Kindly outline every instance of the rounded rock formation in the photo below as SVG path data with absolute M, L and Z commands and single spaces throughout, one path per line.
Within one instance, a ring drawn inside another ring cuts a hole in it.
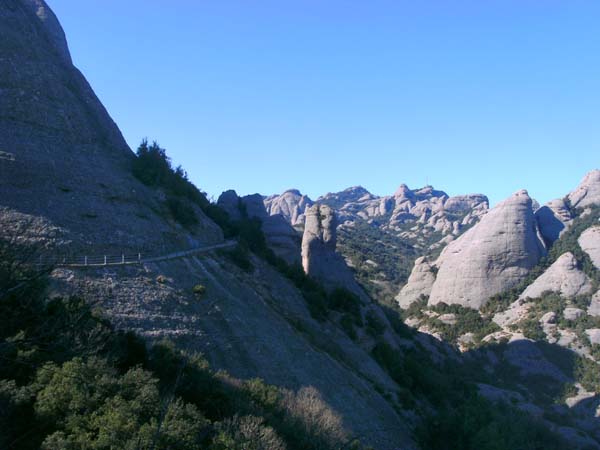
M 562 255 L 518 297 L 522 299 L 529 298 L 540 298 L 544 292 L 555 292 L 566 298 L 590 293 L 592 289 L 592 285 L 591 281 L 585 273 L 578 269 L 576 259 L 572 253 L 568 252 Z
M 526 277 L 531 268 L 535 266 L 547 251 L 538 236 L 536 224 L 532 208 L 532 201 L 527 192 L 523 190 L 516 193 L 483 216 L 480 222 L 446 247 L 435 264 L 440 268 L 430 296 L 429 304 L 433 305 L 443 302 L 447 304 L 459 304 L 463 306 L 478 309 L 486 303 L 490 297 L 514 286 Z

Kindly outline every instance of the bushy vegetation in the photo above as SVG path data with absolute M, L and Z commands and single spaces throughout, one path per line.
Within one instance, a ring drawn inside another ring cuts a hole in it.
M 13 449 L 211 449 L 328 449 L 341 448 L 349 443 L 338 416 L 327 407 L 316 390 L 307 387 L 296 392 L 267 385 L 259 380 L 243 382 L 213 371 L 201 355 L 182 352 L 166 341 L 149 347 L 134 334 L 116 331 L 111 324 L 78 297 L 49 300 L 44 297 L 44 278 L 24 264 L 14 264 L 4 251 L 0 260 L 0 409 L 0 448 Z
M 201 207 L 206 207 L 208 203 L 206 196 L 189 181 L 186 173 L 180 166 L 173 168 L 170 159 L 166 154 L 166 150 L 162 148 L 154 141 L 150 146 L 147 140 L 143 140 L 137 150 L 132 169 L 134 176 L 146 185 L 164 189 L 167 196 L 166 204 L 174 219 L 185 226 L 196 225 L 198 220 L 191 204 L 195 204 Z
M 164 190 L 166 197 L 166 206 L 171 215 L 177 222 L 186 227 L 192 227 L 198 223 L 198 218 L 193 205 L 198 207 L 209 217 L 222 228 L 226 237 L 232 237 L 236 232 L 230 229 L 227 213 L 207 199 L 206 194 L 198 189 L 188 178 L 186 171 L 181 166 L 173 167 L 165 149 L 161 148 L 156 141 L 149 145 L 147 140 L 143 140 L 136 152 L 136 157 L 133 162 L 132 169 L 133 175 L 146 185 Z
M 492 321 L 490 317 L 483 316 L 476 310 L 464 307 L 456 304 L 450 305 L 443 303 L 431 306 L 427 306 L 428 298 L 423 296 L 421 299 L 411 304 L 409 308 L 401 313 L 403 317 L 410 317 L 419 319 L 421 325 L 427 326 L 431 330 L 440 333 L 442 337 L 446 342 L 457 343 L 459 338 L 468 333 L 473 333 L 473 346 L 481 345 L 481 340 L 486 336 L 500 330 L 500 327 Z M 455 319 L 455 323 L 445 323 L 438 317 L 445 314 L 452 314 Z M 425 314 L 426 309 L 430 314 Z

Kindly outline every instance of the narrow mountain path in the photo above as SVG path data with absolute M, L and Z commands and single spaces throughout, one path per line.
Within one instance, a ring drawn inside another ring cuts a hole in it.
M 230 240 L 219 244 L 215 244 L 171 253 L 154 256 L 147 256 L 140 253 L 136 254 L 123 254 L 116 256 L 110 256 L 106 255 L 98 256 L 88 256 L 50 257 L 41 256 L 38 264 L 43 265 L 61 267 L 91 267 L 114 266 L 149 263 L 157 262 L 182 258 L 216 250 L 233 247 L 237 244 L 237 240 Z

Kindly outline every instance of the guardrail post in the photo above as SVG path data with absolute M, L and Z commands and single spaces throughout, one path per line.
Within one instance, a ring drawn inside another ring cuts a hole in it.
M 138 263 L 141 263 L 141 253 L 138 253 Z
M 86 266 L 88 265 L 88 258 L 86 255 L 84 258 L 85 263 L 84 261 L 84 265 Z
M 122 254 L 122 264 L 125 264 L 125 256 L 126 255 Z
M 106 267 L 107 263 L 107 257 L 108 256 L 104 255 L 104 264 Z

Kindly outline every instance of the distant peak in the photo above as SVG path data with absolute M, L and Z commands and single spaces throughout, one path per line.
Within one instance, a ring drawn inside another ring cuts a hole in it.
M 408 195 L 406 194 L 412 193 L 412 192 L 408 186 L 406 184 L 402 183 L 396 191 L 394 195 L 396 197 L 404 197 Z
M 599 169 L 595 169 L 586 174 L 582 181 L 580 185 L 586 186 L 587 185 L 596 184 L 600 184 L 600 171 Z

